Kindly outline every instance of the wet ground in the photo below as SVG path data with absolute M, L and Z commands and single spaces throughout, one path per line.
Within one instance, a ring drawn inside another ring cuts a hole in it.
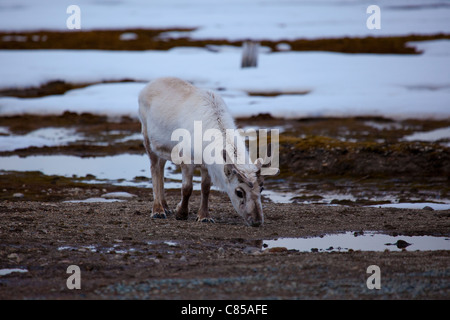
M 381 118 L 326 118 L 289 120 L 275 119 L 267 115 L 262 115 L 249 119 L 238 119 L 237 123 L 242 129 L 255 128 L 276 129 L 280 131 L 280 175 L 266 179 L 266 198 L 276 202 L 354 205 L 367 205 L 409 203 L 423 203 L 450 204 L 449 184 L 450 168 L 450 120 L 409 120 L 397 121 Z M 57 190 L 63 187 L 98 189 L 91 185 L 104 184 L 116 190 L 119 186 L 151 188 L 148 159 L 144 153 L 138 120 L 125 117 L 116 119 L 88 114 L 79 115 L 67 112 L 60 116 L 32 116 L 0 117 L 0 160 L 4 171 L 1 178 L 4 182 L 0 200 L 17 200 L 16 193 L 24 193 L 24 200 L 70 200 L 65 193 Z M 180 186 L 181 176 L 178 168 L 168 163 L 166 167 L 166 187 L 173 189 Z
M 276 128 L 280 130 L 280 153 L 281 175 L 267 180 L 263 201 L 266 224 L 259 228 L 246 227 L 235 213 L 227 196 L 213 190 L 211 201 L 211 212 L 216 224 L 195 223 L 200 195 L 196 184 L 188 221 L 177 221 L 172 215 L 165 220 L 150 219 L 152 199 L 148 160 L 144 154 L 137 120 L 128 118 L 113 119 L 87 114 L 80 115 L 66 113 L 60 116 L 0 117 L 1 166 L 0 215 L 0 299 L 106 299 L 148 298 L 153 299 L 300 299 L 317 298 L 342 299 L 351 298 L 384 299 L 448 299 L 450 295 L 450 241 L 449 178 L 450 174 L 448 120 L 395 120 L 380 118 L 333 118 L 282 120 L 264 116 L 236 121 L 240 127 Z M 167 165 L 166 172 L 169 205 L 174 207 L 179 200 L 180 172 L 172 165 Z M 81 271 L 81 290 L 69 290 L 66 285 L 69 265 L 78 265 Z M 369 290 L 366 284 L 369 265 L 378 265 L 381 271 L 381 290 Z M 414 206 L 420 209 L 399 209 L 402 205 Z
M 16 202 L 4 201 L 0 208 L 2 216 L 0 257 L 2 269 L 19 269 L 23 271 L 11 273 L 0 277 L 0 298 L 113 299 L 143 298 L 154 299 L 242 299 L 365 298 L 448 299 L 450 291 L 449 211 L 441 211 L 370 208 L 331 207 L 327 206 L 265 203 L 266 224 L 259 228 L 246 227 L 234 213 L 225 196 L 214 192 L 212 199 L 212 215 L 217 222 L 213 224 L 195 222 L 195 213 L 186 221 L 177 221 L 172 215 L 165 220 L 150 219 L 148 197 L 112 203 L 72 203 L 25 201 Z M 322 239 L 351 230 L 350 244 L 354 250 L 332 239 L 324 250 L 314 237 L 307 239 L 310 243 L 303 249 L 290 247 L 283 238 L 295 238 L 297 245 L 309 237 L 315 236 Z M 366 285 L 367 269 L 372 264 L 381 268 L 381 290 L 369 290 Z M 78 265 L 81 271 L 81 290 L 69 290 L 66 285 L 67 269 L 71 265 Z M 375 250 L 357 247 L 366 237 L 373 238 L 372 245 L 377 243 L 380 247 Z M 373 233 L 363 230 L 376 230 L 392 237 L 387 240 L 372 237 Z M 169 203 L 172 207 L 177 203 L 178 196 L 170 192 Z M 431 251 L 437 240 L 446 250 Z M 198 209 L 199 197 L 196 193 L 191 211 Z M 432 235 L 435 237 L 411 238 L 407 235 Z M 420 249 L 414 245 L 426 245 Z

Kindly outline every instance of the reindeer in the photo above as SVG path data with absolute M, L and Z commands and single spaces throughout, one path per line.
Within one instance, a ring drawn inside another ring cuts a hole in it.
M 144 87 L 139 96 L 139 116 L 141 123 L 145 149 L 150 159 L 154 201 L 152 211 L 152 218 L 166 218 L 167 214 L 172 213 L 167 204 L 164 193 L 164 167 L 167 160 L 173 161 L 173 153 L 177 146 L 177 141 L 172 141 L 171 135 L 177 128 L 185 128 L 190 134 L 194 134 L 194 121 L 201 121 L 204 129 L 212 128 L 217 129 L 226 137 L 226 129 L 236 129 L 234 121 L 223 99 L 217 94 L 208 90 L 202 90 L 180 79 L 167 77 L 154 80 Z M 263 188 L 263 178 L 261 174 L 261 168 L 267 165 L 267 159 L 258 158 L 254 163 L 229 163 L 229 158 L 242 157 L 249 159 L 244 139 L 240 137 L 233 137 L 233 142 L 225 139 L 223 145 L 219 146 L 224 161 L 211 164 L 204 162 L 199 165 L 187 160 L 180 163 L 182 174 L 181 200 L 176 207 L 175 216 L 177 220 L 187 220 L 189 211 L 188 204 L 193 188 L 192 180 L 195 167 L 200 166 L 201 175 L 201 203 L 197 216 L 197 221 L 204 222 L 215 222 L 209 215 L 208 204 L 210 189 L 212 184 L 228 194 L 232 204 L 238 214 L 243 217 L 247 225 L 254 226 L 263 225 L 264 219 L 261 201 L 261 192 Z M 199 151 L 194 149 L 190 160 L 197 156 Z M 206 147 L 202 144 L 202 151 Z

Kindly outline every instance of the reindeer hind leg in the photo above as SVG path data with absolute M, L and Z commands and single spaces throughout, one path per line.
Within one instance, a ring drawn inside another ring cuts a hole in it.
M 167 204 L 164 198 L 164 186 L 163 181 L 164 177 L 164 173 L 163 169 L 161 170 L 161 162 L 163 161 L 162 169 L 164 166 L 165 160 L 160 159 L 151 149 L 149 143 L 148 139 L 144 134 L 144 144 L 150 159 L 151 165 L 152 184 L 153 190 L 154 201 L 152 211 L 152 218 L 157 218 L 166 219 L 166 211 L 165 206 L 168 210 Z
M 167 160 L 160 158 L 159 157 L 158 164 L 158 169 L 160 173 L 158 177 L 159 180 L 158 183 L 160 190 L 160 196 L 161 204 L 163 208 L 166 215 L 171 214 L 172 214 L 172 212 L 169 208 L 169 207 L 165 198 L 164 183 L 164 170 Z

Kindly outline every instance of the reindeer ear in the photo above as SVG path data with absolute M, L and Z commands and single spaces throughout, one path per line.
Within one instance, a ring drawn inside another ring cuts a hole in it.
M 224 172 L 226 176 L 229 180 L 231 180 L 233 176 L 237 177 L 238 181 L 242 183 L 243 182 L 247 183 L 251 187 L 253 187 L 253 185 L 247 181 L 244 177 L 238 170 L 235 165 L 236 164 L 225 164 L 224 167 Z
M 230 179 L 232 174 L 233 174 L 233 170 L 231 165 L 227 164 L 224 165 L 224 170 L 225 176 L 229 179 Z
M 227 153 L 225 149 L 223 151 L 222 149 L 222 154 L 224 162 L 224 172 L 227 178 L 230 179 L 233 172 L 233 166 L 231 164 L 227 164 Z
M 264 184 L 264 176 L 263 176 L 259 174 L 257 177 L 257 182 L 258 186 L 262 187 Z
M 222 151 L 222 154 L 225 165 L 227 162 L 227 152 L 224 148 Z

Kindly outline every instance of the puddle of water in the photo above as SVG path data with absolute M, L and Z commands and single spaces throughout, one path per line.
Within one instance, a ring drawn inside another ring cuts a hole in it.
M 388 208 L 411 209 L 424 209 L 425 207 L 429 207 L 433 209 L 434 210 L 450 210 L 450 203 L 437 203 L 425 202 L 421 202 L 419 203 L 395 203 L 387 204 L 373 205 L 369 207 L 373 207 Z
M 67 155 L 35 156 L 23 157 L 15 156 L 1 157 L 2 169 L 12 171 L 40 171 L 46 175 L 55 175 L 68 177 L 72 177 L 75 175 L 79 177 L 84 177 L 89 174 L 101 180 L 117 180 L 121 179 L 130 180 L 137 176 L 141 176 L 148 173 L 149 169 L 149 160 L 143 155 L 133 155 L 123 154 L 123 155 L 100 157 L 83 158 Z
M 292 203 L 292 201 L 291 199 L 296 196 L 296 194 L 289 192 L 281 192 L 270 190 L 264 190 L 262 194 L 264 196 L 268 198 L 272 201 L 276 203 Z
M 101 197 L 105 199 L 118 199 L 116 198 L 123 199 L 130 199 L 136 197 L 136 195 L 126 192 L 111 192 L 109 193 L 103 194 Z
M 48 155 L 24 157 L 14 156 L 0 157 L 1 169 L 7 171 L 39 171 L 46 175 L 53 175 L 69 177 L 84 177 L 88 175 L 93 175 L 97 179 L 84 182 L 97 183 L 102 183 L 106 182 L 123 186 L 134 186 L 152 188 L 151 180 L 141 179 L 150 175 L 150 163 L 147 155 L 140 155 L 123 154 L 119 155 L 102 157 L 88 157 L 84 158 L 67 155 Z M 168 162 L 165 169 L 165 187 L 169 189 L 176 189 L 181 187 L 182 178 L 181 173 L 175 171 Z M 194 177 L 194 190 L 200 190 L 200 177 Z M 135 177 L 139 177 L 137 182 Z
M 64 246 L 58 247 L 57 251 L 88 251 L 92 253 L 113 253 L 124 254 L 137 251 L 133 248 L 127 249 L 120 248 L 120 244 L 115 244 L 111 247 L 104 247 L 93 245 L 84 246 L 78 247 L 68 246 Z
M 74 178 L 82 178 L 90 175 L 96 177 L 90 180 L 82 180 L 86 183 L 108 183 L 119 186 L 129 186 L 147 188 L 152 188 L 150 177 L 150 163 L 147 155 L 120 154 L 112 156 L 98 157 L 80 157 L 69 155 L 44 155 L 23 157 L 15 156 L 0 157 L 0 170 L 11 171 L 39 171 L 46 175 L 53 175 Z M 353 194 L 357 189 L 348 187 L 340 192 L 321 191 L 319 197 L 316 189 L 308 187 L 306 183 L 291 185 L 282 181 L 277 183 L 268 183 L 267 188 L 262 195 L 275 203 L 296 203 L 329 205 L 341 201 L 357 202 L 360 198 L 372 201 L 391 201 L 397 208 L 401 204 L 395 204 L 396 198 L 383 193 L 367 197 Z M 182 179 L 181 172 L 172 164 L 168 162 L 165 168 L 165 189 L 181 189 Z M 436 210 L 443 210 L 450 209 L 450 202 L 441 205 L 425 204 L 419 208 L 421 209 L 427 205 Z M 194 190 L 200 190 L 201 177 L 195 174 L 193 186 Z M 90 202 L 105 202 L 101 199 L 86 199 Z M 423 200 L 433 201 L 431 197 Z M 213 189 L 218 190 L 214 185 Z M 447 202 L 440 199 L 440 202 Z
M 125 254 L 130 253 L 139 252 L 143 253 L 149 250 L 160 250 L 161 252 L 172 253 L 175 251 L 167 250 L 167 247 L 178 247 L 181 245 L 175 241 L 160 241 L 162 240 L 154 241 L 148 241 L 147 243 L 148 247 L 139 248 L 129 247 L 122 244 L 122 240 L 115 240 L 116 243 L 111 246 L 91 245 L 82 246 L 78 247 L 72 246 L 61 246 L 56 249 L 59 251 L 81 251 L 95 253 L 108 253 Z
M 263 243 L 263 248 L 268 249 L 276 247 L 284 247 L 290 250 L 297 250 L 303 252 L 346 252 L 350 250 L 371 251 L 400 251 L 405 249 L 408 251 L 450 250 L 450 237 L 420 236 L 398 236 L 396 237 L 371 231 L 361 235 L 354 232 L 349 232 L 338 234 L 330 234 L 322 237 L 302 238 L 282 238 L 275 240 L 265 240 Z M 401 241 L 411 244 L 403 248 L 406 244 Z
M 10 274 L 15 272 L 24 273 L 28 272 L 28 270 L 26 269 L 13 268 L 11 269 L 0 269 L 0 276 L 2 276 Z
M 9 129 L 9 127 L 0 126 L 0 135 L 9 135 L 11 133 Z
M 95 197 L 82 200 L 72 200 L 64 201 L 62 202 L 69 203 L 99 203 L 118 202 L 122 202 L 133 198 L 137 196 L 126 192 L 110 192 L 112 193 L 107 193 L 100 196 L 102 197 Z
M 134 140 L 143 140 L 142 133 L 135 133 L 131 134 L 126 131 L 112 130 L 105 133 L 108 137 L 108 141 L 99 141 L 97 137 L 93 138 L 79 133 L 73 128 L 55 128 L 51 127 L 38 129 L 23 135 L 17 135 L 10 132 L 8 127 L 0 127 L 0 151 L 12 151 L 20 149 L 25 149 L 31 147 L 49 147 L 62 146 L 77 142 L 78 143 L 82 142 L 87 145 L 107 146 L 113 144 L 123 143 Z
M 403 128 L 402 124 L 395 122 L 385 122 L 383 123 L 371 121 L 367 121 L 363 123 L 365 124 L 364 125 L 372 127 L 380 131 L 385 130 L 399 130 Z
M 12 135 L 0 136 L 0 151 L 12 151 L 25 148 L 34 147 L 42 147 L 47 146 L 47 147 L 67 145 L 68 144 L 82 139 L 84 138 L 73 129 L 59 128 L 42 128 L 23 135 Z
M 125 200 L 117 199 L 111 199 L 99 198 L 93 197 L 95 198 L 90 198 L 82 200 L 73 200 L 63 201 L 66 203 L 101 203 L 118 202 L 122 202 Z
M 442 128 L 426 132 L 417 132 L 411 135 L 405 136 L 403 139 L 407 141 L 426 141 L 430 142 L 447 139 L 450 139 L 450 127 L 445 127 L 447 128 Z

